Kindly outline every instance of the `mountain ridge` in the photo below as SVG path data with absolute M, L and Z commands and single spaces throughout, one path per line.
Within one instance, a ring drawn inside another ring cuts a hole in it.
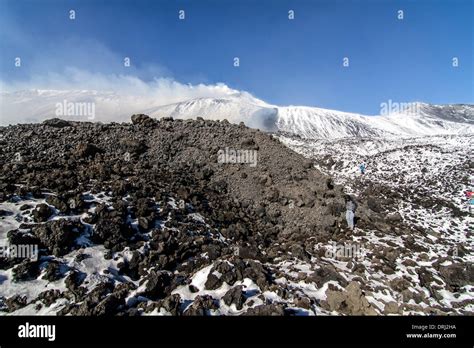
M 103 92 L 83 90 L 58 91 L 54 90 L 23 90 L 21 91 L 0 93 L 2 116 L 1 124 L 17 123 L 19 119 L 29 122 L 37 122 L 54 117 L 56 105 L 66 100 L 73 103 L 92 103 L 95 107 L 94 121 L 126 121 L 130 113 L 145 113 L 155 118 L 170 117 L 178 119 L 195 119 L 199 117 L 212 120 L 227 120 L 232 123 L 244 122 L 248 126 L 266 131 L 287 133 L 310 139 L 323 138 L 366 137 L 404 137 L 440 135 L 474 134 L 474 104 L 448 104 L 442 105 L 419 102 L 409 103 L 416 108 L 416 112 L 396 112 L 385 115 L 367 115 L 308 106 L 280 106 L 267 103 L 246 92 L 233 91 L 224 97 L 201 97 L 163 104 L 156 102 L 152 96 L 122 96 L 112 92 Z M 80 116 L 67 116 L 55 114 L 59 117 L 76 120 L 85 120 Z

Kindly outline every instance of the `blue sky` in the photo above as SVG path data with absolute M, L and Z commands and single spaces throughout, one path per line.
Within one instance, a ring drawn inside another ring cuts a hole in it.
M 114 75 L 131 74 L 147 82 L 157 77 L 169 77 L 182 83 L 224 83 L 232 88 L 247 91 L 268 102 L 281 105 L 307 105 L 370 114 L 379 113 L 381 103 L 389 100 L 401 102 L 422 101 L 433 103 L 474 103 L 473 43 L 474 9 L 472 0 L 422 0 L 418 1 L 360 0 L 307 1 L 299 0 L 162 0 L 111 1 L 0 0 L 0 78 L 3 83 L 31 81 L 31 88 L 46 74 L 61 76 L 66 69 L 73 67 L 87 72 Z M 131 57 L 132 68 L 123 67 L 123 57 Z M 22 57 L 22 68 L 14 68 L 14 57 Z M 76 19 L 72 22 L 67 15 L 70 9 L 76 10 Z M 186 11 L 186 20 L 177 19 L 180 8 Z M 233 67 L 233 57 L 240 57 L 240 68 Z M 459 67 L 452 68 L 452 57 L 459 57 Z M 295 10 L 295 20 L 288 20 L 288 10 Z M 398 9 L 404 10 L 404 20 L 397 20 Z M 343 57 L 349 57 L 350 67 L 343 68 Z

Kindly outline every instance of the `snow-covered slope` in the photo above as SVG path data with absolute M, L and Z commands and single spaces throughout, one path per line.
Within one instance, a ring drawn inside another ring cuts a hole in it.
M 87 121 L 126 121 L 132 113 L 145 113 L 157 118 L 167 116 L 183 119 L 202 117 L 206 119 L 220 120 L 225 119 L 233 123 L 244 122 L 247 126 L 273 132 L 278 131 L 309 139 L 324 138 L 328 139 L 350 137 L 397 136 L 407 137 L 433 135 L 474 134 L 474 105 L 461 104 L 453 105 L 434 105 L 422 103 L 416 104 L 416 113 L 393 113 L 388 115 L 370 116 L 312 107 L 298 106 L 278 106 L 269 104 L 252 96 L 248 93 L 229 89 L 228 93 L 218 98 L 200 98 L 170 103 L 163 102 L 163 97 L 120 95 L 112 92 L 32 90 L 0 93 L 1 125 L 26 122 L 39 122 L 45 119 L 57 116 L 57 104 L 65 101 L 75 103 L 93 103 L 95 112 L 94 116 L 86 115 L 58 115 L 62 118 Z
M 317 108 L 301 107 L 279 107 L 278 127 L 280 131 L 297 135 L 303 138 L 329 138 L 387 136 L 393 135 L 404 136 L 418 136 L 448 134 L 469 134 L 474 132 L 474 128 L 472 124 L 450 121 L 438 117 L 433 114 L 392 114 L 384 116 L 367 116 Z M 470 105 L 470 119 L 474 120 L 474 107 Z M 452 108 L 449 104 L 447 107 Z
M 297 106 L 288 106 L 284 107 L 268 104 L 245 93 L 237 93 L 224 98 L 204 98 L 153 108 L 144 112 L 154 117 L 170 116 L 183 119 L 201 117 L 208 119 L 226 119 L 234 123 L 242 122 L 251 127 L 272 131 L 276 130 L 306 138 L 329 138 L 387 136 L 395 135 L 402 136 L 413 136 L 463 134 L 469 134 L 474 133 L 474 105 L 432 105 L 418 102 L 418 113 L 414 114 L 396 113 L 384 116 L 369 116 L 313 107 Z
M 465 123 L 474 124 L 474 106 L 467 104 L 436 105 L 423 103 L 418 103 L 418 108 L 420 115 L 430 118 L 438 119 L 442 119 L 447 121 L 451 121 Z
M 200 98 L 178 103 L 155 107 L 143 112 L 153 117 L 158 117 L 169 116 L 180 119 L 195 119 L 202 116 L 204 119 L 219 120 L 227 119 L 229 122 L 238 124 L 243 121 L 248 127 L 263 129 L 269 131 L 277 131 L 276 127 L 278 120 L 278 107 L 269 105 L 262 101 L 253 97 L 247 93 L 236 93 L 224 98 Z

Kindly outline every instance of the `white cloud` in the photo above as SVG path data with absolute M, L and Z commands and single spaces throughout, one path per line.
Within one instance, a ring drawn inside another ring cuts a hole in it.
M 56 116 L 57 103 L 67 102 L 87 102 L 94 103 L 96 112 L 95 121 L 128 121 L 131 114 L 159 106 L 176 103 L 197 98 L 222 98 L 239 92 L 222 83 L 211 85 L 200 84 L 194 85 L 180 83 L 170 78 L 156 78 L 147 82 L 135 76 L 127 75 L 95 73 L 75 68 L 68 68 L 62 73 L 52 73 L 32 76 L 28 81 L 18 81 L 10 83 L 0 81 L 0 108 L 1 116 L 0 125 L 27 122 L 38 122 Z

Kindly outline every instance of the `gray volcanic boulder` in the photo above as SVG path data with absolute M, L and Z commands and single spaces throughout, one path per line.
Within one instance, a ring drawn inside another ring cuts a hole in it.
M 75 155 L 80 158 L 92 157 L 96 155 L 97 153 L 101 153 L 102 151 L 100 148 L 95 145 L 91 143 L 81 143 L 79 144 L 78 144 L 74 152 Z
M 222 298 L 225 304 L 229 306 L 232 304 L 234 304 L 238 310 L 241 310 L 245 301 L 245 297 L 242 290 L 243 286 L 236 286 L 227 291 L 227 292 Z
M 80 223 L 68 220 L 63 219 L 59 220 L 51 221 L 33 228 L 33 233 L 50 252 L 56 256 L 62 256 L 68 253 L 75 246 L 75 241 L 82 231 L 82 226 Z
M 337 272 L 336 268 L 332 265 L 323 265 L 310 275 L 309 280 L 315 283 L 318 287 L 322 287 L 326 282 L 331 281 L 337 281 L 342 286 L 347 286 L 347 281 Z
M 441 276 L 451 289 L 457 290 L 461 287 L 466 285 L 470 285 L 474 284 L 474 267 L 470 264 L 466 264 L 454 263 L 448 266 L 441 266 L 439 272 Z
M 123 139 L 120 141 L 120 145 L 123 150 L 131 155 L 139 155 L 143 153 L 147 150 L 147 146 L 143 140 L 129 139 Z
M 43 123 L 44 125 L 57 128 L 60 128 L 67 127 L 75 125 L 70 121 L 65 120 L 57 118 L 53 118 L 43 121 Z
M 7 236 L 10 244 L 15 245 L 21 245 L 21 244 L 25 245 L 38 244 L 39 242 L 38 238 L 36 237 L 31 233 L 27 231 L 21 230 L 12 230 L 7 233 Z
M 193 302 L 186 310 L 183 314 L 186 316 L 205 316 L 209 315 L 211 310 L 214 310 L 218 308 L 217 301 L 209 295 L 204 295 L 202 296 L 197 296 Z
M 36 206 L 32 213 L 33 217 L 36 222 L 43 222 L 47 221 L 49 217 L 53 214 L 53 210 L 46 204 L 42 203 Z
M 13 277 L 14 281 L 23 281 L 36 279 L 39 276 L 40 272 L 39 265 L 38 261 L 34 261 L 24 260 L 23 262 L 18 265 L 14 268 L 13 269 Z
M 152 125 L 155 123 L 155 120 L 151 118 L 147 115 L 143 114 L 135 114 L 131 116 L 131 120 L 132 124 L 137 125 L 151 126 Z
M 163 298 L 170 294 L 171 291 L 170 286 L 173 280 L 172 276 L 169 272 L 163 271 L 156 271 L 152 270 L 149 274 L 146 279 L 146 284 L 145 291 L 141 294 L 144 296 L 154 300 L 158 299 Z
M 360 287 L 359 283 L 352 281 L 346 286 L 344 291 L 333 290 L 329 289 L 326 292 L 326 299 L 321 304 L 323 308 L 332 311 L 338 311 L 345 314 L 352 315 L 376 315 L 377 313 L 373 307 L 368 301 Z
M 249 309 L 245 314 L 247 316 L 282 316 L 286 315 L 286 311 L 285 310 L 287 306 L 286 304 L 278 303 L 271 303 L 273 304 L 260 305 Z
M 58 197 L 53 195 L 49 195 L 46 199 L 46 202 L 51 205 L 53 206 L 61 212 L 66 212 L 68 209 L 68 205 L 62 199 Z
M 173 315 L 178 316 L 176 315 L 181 315 L 181 307 L 182 303 L 181 302 L 181 298 L 179 294 L 174 294 L 169 296 L 162 300 L 158 300 L 158 306 L 163 308 L 167 311 Z
M 92 241 L 96 243 L 102 243 L 106 248 L 110 249 L 117 245 L 126 241 L 132 236 L 134 232 L 132 228 L 120 217 L 111 218 L 108 217 L 99 219 L 99 220 L 95 226 L 95 230 L 91 237 Z

